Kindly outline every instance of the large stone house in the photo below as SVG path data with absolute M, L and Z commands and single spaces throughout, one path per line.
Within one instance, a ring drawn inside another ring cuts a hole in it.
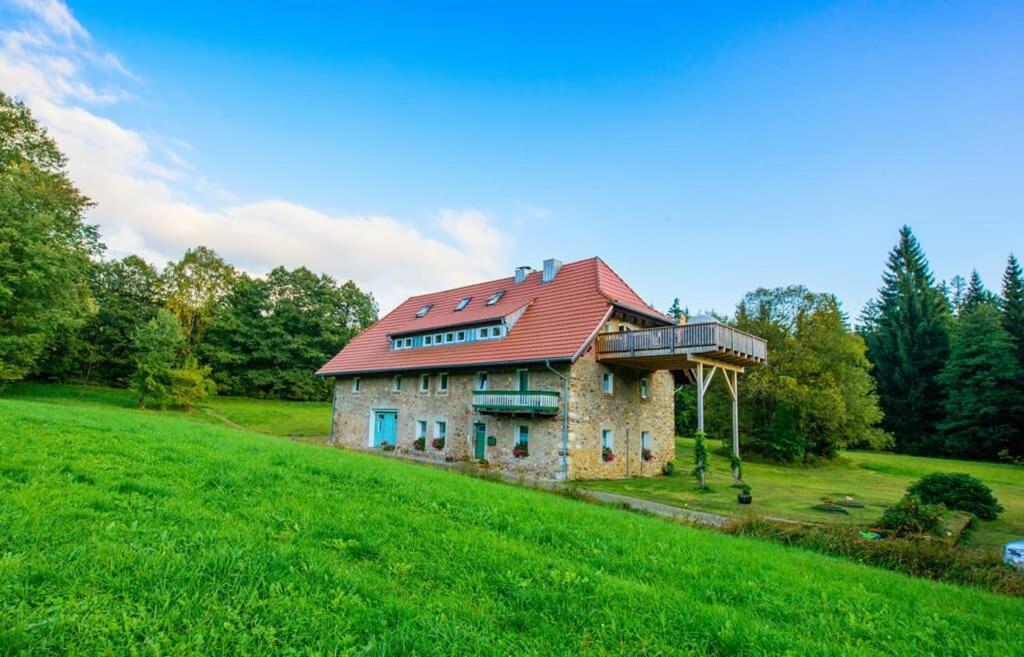
M 545 261 L 540 271 L 519 267 L 513 277 L 412 297 L 357 337 L 317 372 L 319 376 L 335 377 L 331 445 L 377 451 L 427 461 L 477 461 L 522 476 L 560 480 L 656 475 L 674 455 L 674 389 L 679 384 L 695 384 L 700 398 L 719 368 L 735 399 L 737 371 L 765 360 L 765 342 L 712 321 L 681 324 L 651 307 L 602 260 L 595 258 L 564 264 L 555 259 Z

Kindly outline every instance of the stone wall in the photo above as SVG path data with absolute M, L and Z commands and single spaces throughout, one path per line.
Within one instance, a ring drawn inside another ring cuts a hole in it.
M 338 378 L 335 385 L 334 420 L 330 444 L 353 449 L 371 450 L 371 414 L 377 410 L 397 410 L 397 446 L 392 455 L 441 462 L 447 456 L 454 460 L 474 460 L 473 431 L 476 422 L 486 424 L 486 436 L 495 436 L 496 444 L 485 448 L 488 466 L 526 477 L 555 479 L 561 477 L 562 467 L 561 449 L 562 425 L 561 415 L 538 417 L 512 417 L 481 414 L 472 409 L 472 391 L 477 387 L 478 370 L 450 370 L 448 374 L 448 392 L 437 391 L 438 371 L 429 372 L 431 378 L 428 392 L 420 392 L 420 372 L 403 374 L 401 392 L 394 392 L 393 375 L 360 377 L 359 392 L 353 392 L 352 378 Z M 542 366 L 529 368 L 531 390 L 561 391 L 562 380 Z M 517 369 L 487 369 L 489 390 L 516 390 Z M 513 454 L 519 424 L 529 427 L 529 456 L 517 459 Z M 443 451 L 434 450 L 431 445 L 438 419 L 447 423 L 446 445 Z M 415 450 L 416 424 L 420 420 L 428 422 L 426 448 L 423 452 Z
M 674 385 L 671 373 L 664 371 L 645 373 L 628 368 L 608 366 L 597 362 L 592 347 L 572 367 L 570 387 L 570 444 L 569 475 L 571 479 L 596 479 L 659 475 L 665 462 L 674 458 L 675 441 L 674 430 Z M 612 429 L 615 460 L 611 462 L 602 461 L 601 429 Z M 641 459 L 641 436 L 644 431 L 650 432 L 650 448 L 654 458 L 650 463 Z M 613 373 L 613 392 L 609 395 L 603 391 L 603 375 L 606 371 Z M 644 377 L 649 381 L 647 399 L 641 399 L 641 381 Z

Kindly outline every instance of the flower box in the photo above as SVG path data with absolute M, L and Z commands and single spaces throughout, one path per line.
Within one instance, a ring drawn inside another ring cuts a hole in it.
M 514 446 L 513 451 L 513 455 L 517 458 L 524 458 L 529 456 L 528 444 L 524 443 L 519 443 Z
M 648 462 L 652 462 L 654 459 L 654 455 L 650 449 L 644 448 L 641 452 L 641 456 L 643 461 Z
M 603 462 L 613 462 L 615 459 L 615 455 L 611 448 L 607 447 L 603 447 L 601 452 Z
M 445 448 L 445 438 L 436 438 L 431 441 L 431 445 L 434 449 L 439 451 Z
M 426 438 L 422 437 L 414 439 L 413 446 L 416 451 L 424 451 L 426 444 Z
M 380 444 L 380 448 L 382 451 L 389 452 L 394 451 L 396 447 L 394 444 L 389 443 L 386 441 L 382 441 Z

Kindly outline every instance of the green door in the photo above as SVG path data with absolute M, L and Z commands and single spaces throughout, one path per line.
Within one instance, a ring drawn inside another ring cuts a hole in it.
M 474 436 L 475 458 L 484 460 L 486 451 L 486 425 L 483 423 L 475 423 L 474 428 Z

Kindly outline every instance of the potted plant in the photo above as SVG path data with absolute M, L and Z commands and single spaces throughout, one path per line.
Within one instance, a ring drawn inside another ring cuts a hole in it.
M 529 455 L 528 444 L 524 442 L 521 442 L 516 444 L 513 448 L 513 455 L 517 458 L 524 458 Z
M 431 444 L 434 449 L 439 451 L 445 448 L 445 438 L 436 438 L 432 440 Z
M 395 445 L 387 442 L 388 441 L 381 441 L 380 445 L 380 449 L 386 452 L 390 452 L 395 450 Z
M 739 504 L 751 504 L 752 500 L 751 491 L 751 487 L 746 484 L 740 484 L 740 491 L 737 497 Z
M 649 448 L 643 448 L 641 451 L 642 460 L 646 462 L 650 462 L 654 460 L 654 456 L 652 452 Z
M 426 441 L 425 437 L 419 437 L 414 440 L 413 446 L 416 451 L 425 451 Z
M 610 447 L 603 447 L 601 455 L 604 462 L 613 462 L 615 459 L 615 455 Z

